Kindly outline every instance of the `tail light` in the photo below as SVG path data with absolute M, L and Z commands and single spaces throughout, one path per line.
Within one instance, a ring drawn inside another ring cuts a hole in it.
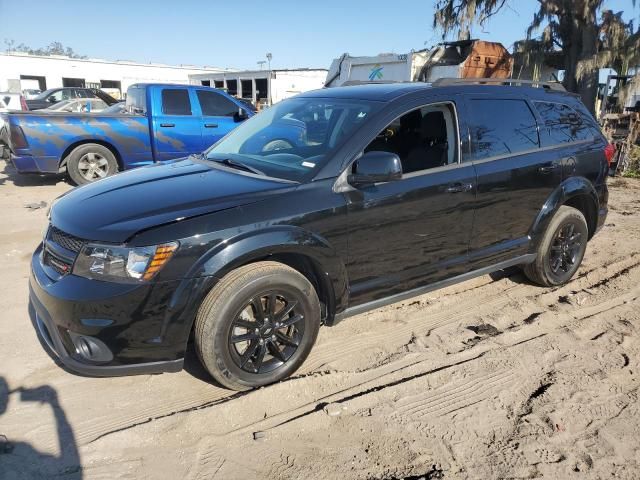
M 21 95 L 20 98 L 21 109 L 24 111 L 28 111 L 29 109 L 29 108 L 23 95 Z
M 613 144 L 609 144 L 605 147 L 604 152 L 608 165 L 611 166 L 616 150 L 615 146 Z
M 17 149 L 28 148 L 28 143 L 21 127 L 19 126 L 10 125 L 9 129 L 10 133 L 10 138 L 11 148 L 14 152 Z

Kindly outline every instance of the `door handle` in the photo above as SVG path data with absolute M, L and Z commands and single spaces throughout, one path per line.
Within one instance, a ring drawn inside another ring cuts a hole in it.
M 160 126 L 163 127 L 169 128 L 171 127 L 175 127 L 175 124 L 173 123 L 161 123 Z
M 538 171 L 543 174 L 547 174 L 551 173 L 557 169 L 559 168 L 559 164 L 555 163 L 553 163 L 550 165 L 542 166 L 538 168 Z
M 217 128 L 218 126 L 218 124 L 210 123 L 204 124 L 204 127 L 207 128 Z
M 473 189 L 473 184 L 467 183 L 458 183 L 460 182 L 456 183 L 449 184 L 445 191 L 448 193 L 456 193 L 467 192 Z

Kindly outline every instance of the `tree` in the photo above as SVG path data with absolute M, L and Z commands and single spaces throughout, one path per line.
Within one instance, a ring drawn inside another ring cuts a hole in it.
M 527 30 L 527 41 L 522 43 L 525 49 L 530 45 L 548 52 L 561 52 L 564 75 L 563 84 L 567 90 L 580 94 L 585 105 L 593 112 L 598 84 L 598 68 L 610 67 L 624 70 L 638 60 L 640 44 L 640 30 L 634 31 L 633 22 L 625 23 L 622 18 L 622 12 L 615 13 L 610 10 L 601 11 L 604 0 L 538 0 L 539 7 Z M 437 0 L 433 25 L 442 31 L 444 37 L 452 33 L 458 33 L 458 38 L 469 38 L 471 28 L 473 24 L 483 25 L 488 19 L 515 0 Z M 543 26 L 542 37 L 535 42 L 531 42 L 532 36 Z M 632 0 L 634 7 L 637 0 Z
M 61 55 L 67 56 L 71 58 L 85 59 L 87 56 L 77 54 L 72 48 L 66 47 L 61 43 L 56 41 L 43 48 L 33 48 L 22 43 L 15 45 L 15 41 L 12 39 L 5 39 L 4 41 L 7 52 L 22 52 L 38 56 Z

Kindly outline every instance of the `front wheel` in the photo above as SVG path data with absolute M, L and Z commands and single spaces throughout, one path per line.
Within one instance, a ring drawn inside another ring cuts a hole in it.
M 235 390 L 246 390 L 279 381 L 291 375 L 305 360 L 314 344 L 318 333 L 320 322 L 320 304 L 314 287 L 303 275 L 288 266 L 275 262 L 259 262 L 241 267 L 227 274 L 208 294 L 200 307 L 195 320 L 195 344 L 197 353 L 203 365 L 217 382 L 223 386 Z
M 538 247 L 536 260 L 532 263 L 525 266 L 524 272 L 531 281 L 543 286 L 555 286 L 562 285 L 568 282 L 578 269 L 585 254 L 588 237 L 588 228 L 584 215 L 577 209 L 567 206 L 561 206 L 556 213 L 548 226 Z

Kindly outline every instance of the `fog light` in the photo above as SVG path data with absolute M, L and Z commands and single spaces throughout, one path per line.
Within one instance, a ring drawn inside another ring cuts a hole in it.
M 88 336 L 76 334 L 75 332 L 68 331 L 74 345 L 76 354 L 87 360 L 94 362 L 107 362 L 113 360 L 113 355 L 107 346 L 103 342 L 96 338 Z

